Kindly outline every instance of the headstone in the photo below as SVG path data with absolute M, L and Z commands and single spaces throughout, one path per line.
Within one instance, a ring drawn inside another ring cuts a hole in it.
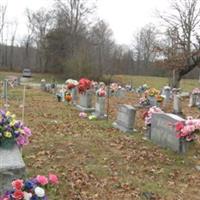
M 114 127 L 119 129 L 124 132 L 133 132 L 134 130 L 134 126 L 136 113 L 136 109 L 133 107 L 129 105 L 123 104 L 125 105 L 121 105 L 119 108 L 116 122 L 113 123 L 113 125 Z
M 190 97 L 189 103 L 189 107 L 192 107 L 196 105 L 196 96 L 197 98 L 196 94 L 191 94 Z
M 107 98 L 103 97 L 97 97 L 97 100 L 95 106 L 95 112 L 93 113 L 96 117 L 97 118 L 102 119 L 106 118 L 105 109 L 105 99 Z
M 146 97 L 148 98 L 150 106 L 157 106 L 157 101 L 155 96 L 150 96 Z
M 0 148 L 0 194 L 10 189 L 11 189 L 11 182 L 15 179 L 23 178 L 25 175 L 25 164 L 22 158 L 21 154 L 16 144 L 14 147 L 15 148 L 9 149 L 10 150 Z
M 8 93 L 8 81 L 6 78 L 3 82 L 3 98 L 6 100 Z
M 186 142 L 176 137 L 177 133 L 174 124 L 175 126 L 175 123 L 180 121 L 184 121 L 184 119 L 176 115 L 168 113 L 155 113 L 152 115 L 151 124 L 150 139 L 155 143 L 163 147 L 168 148 L 169 148 L 174 151 L 181 153 L 185 153 L 187 149 L 186 146 Z
M 164 96 L 164 105 L 168 103 L 170 101 L 171 93 L 171 88 L 169 86 L 165 86 L 162 91 L 162 95 Z
M 93 92 L 89 90 L 88 89 L 85 93 L 81 94 L 80 95 L 80 100 L 79 105 L 76 105 L 76 106 L 78 109 L 79 110 L 83 112 L 94 112 L 95 110 L 96 109 L 92 107 L 92 98 Z
M 181 98 L 181 96 L 180 95 L 176 95 L 175 93 L 174 97 L 173 106 L 173 113 L 176 114 L 182 114 Z
M 118 97 L 122 97 L 121 98 L 126 96 L 126 89 L 124 88 L 119 88 L 116 92 L 116 96 Z
M 75 105 L 77 103 L 78 97 L 78 92 L 76 87 L 74 88 L 72 88 L 71 91 L 72 99 L 72 103 Z

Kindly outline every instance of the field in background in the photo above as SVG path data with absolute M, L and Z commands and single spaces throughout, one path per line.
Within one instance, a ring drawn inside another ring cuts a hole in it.
M 111 81 L 113 82 L 116 81 L 123 84 L 131 84 L 135 87 L 137 87 L 142 85 L 145 83 L 149 85 L 150 87 L 154 87 L 158 89 L 161 89 L 163 86 L 168 85 L 168 79 L 163 77 L 145 76 L 138 76 L 120 75 L 116 75 L 114 76 L 113 76 Z M 31 82 L 34 82 L 39 83 L 43 78 L 48 82 L 52 82 L 53 78 L 54 79 L 58 82 L 56 83 L 64 83 L 67 78 L 65 79 L 62 74 L 62 76 L 60 76 L 57 74 L 47 74 L 33 73 L 33 76 Z M 200 87 L 200 82 L 196 79 L 183 79 L 181 82 L 181 86 L 184 91 L 190 91 L 194 88 L 196 87 Z M 22 74 L 23 73 L 4 72 L 0 72 L 0 80 L 4 79 L 5 77 L 10 75 L 21 76 Z

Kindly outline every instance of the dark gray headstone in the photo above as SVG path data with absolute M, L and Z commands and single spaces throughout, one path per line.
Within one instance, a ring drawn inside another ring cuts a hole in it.
M 0 193 L 2 193 L 6 191 L 7 190 L 11 189 L 11 183 L 13 179 L 23 178 L 25 175 L 25 164 L 22 158 L 21 153 L 18 148 L 16 144 L 12 149 L 8 149 L 10 150 L 0 148 Z
M 119 129 L 124 132 L 133 132 L 134 130 L 135 117 L 136 113 L 136 109 L 133 107 L 129 105 L 123 104 L 125 105 L 121 105 L 119 108 L 116 122 L 113 123 L 113 125 L 114 127 Z
M 155 143 L 163 147 L 166 147 L 172 149 L 172 150 L 180 153 L 184 153 L 186 151 L 185 146 L 186 143 L 177 137 L 177 133 L 175 129 L 175 123 L 180 121 L 184 121 L 184 119 L 176 115 L 168 113 L 156 113 L 152 115 L 151 126 L 150 139 Z

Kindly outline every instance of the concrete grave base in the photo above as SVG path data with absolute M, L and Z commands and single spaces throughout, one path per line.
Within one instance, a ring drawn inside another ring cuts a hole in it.
M 76 105 L 76 107 L 79 111 L 84 112 L 94 112 L 95 110 L 95 108 L 91 107 L 93 108 L 87 108 L 80 105 Z
M 8 149 L 10 150 L 0 148 L 0 194 L 4 193 L 7 190 L 12 189 L 11 184 L 11 182 L 15 179 L 23 178 L 25 175 L 25 164 L 22 158 L 21 153 L 16 144 L 12 149 Z

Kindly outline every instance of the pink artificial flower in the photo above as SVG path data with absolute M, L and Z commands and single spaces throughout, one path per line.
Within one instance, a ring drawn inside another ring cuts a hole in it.
M 15 180 L 12 182 L 12 185 L 13 189 L 17 190 L 21 190 L 23 186 L 23 180 L 19 179 Z
M 48 184 L 48 180 L 47 177 L 38 175 L 36 178 L 37 182 L 43 186 L 47 184 Z
M 15 200 L 23 200 L 24 198 L 24 193 L 20 190 L 16 190 L 13 195 L 12 195 Z
M 57 176 L 53 174 L 49 174 L 49 182 L 52 184 L 58 184 L 58 177 Z
M 32 135 L 31 132 L 31 131 L 28 127 L 24 127 L 23 129 L 25 133 L 28 137 Z
M 177 122 L 175 125 L 176 131 L 181 131 L 184 127 L 184 123 L 182 122 Z

